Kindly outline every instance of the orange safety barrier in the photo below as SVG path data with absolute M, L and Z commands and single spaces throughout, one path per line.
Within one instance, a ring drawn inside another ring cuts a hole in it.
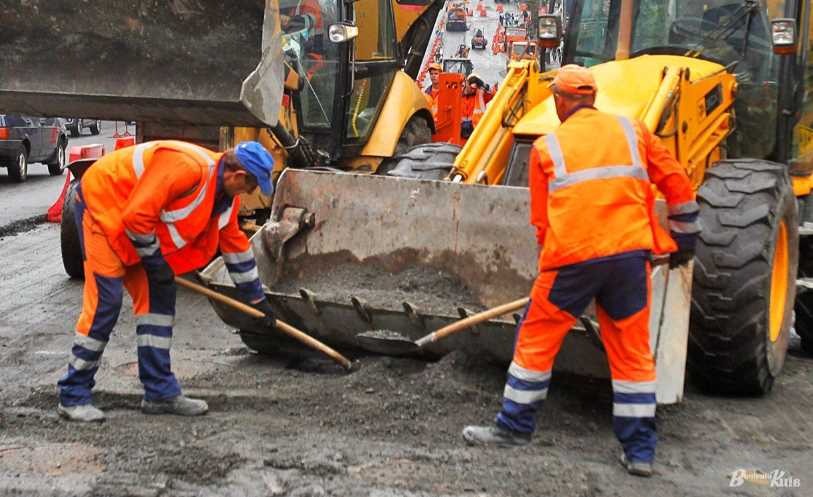
M 135 136 L 126 136 L 128 137 L 117 138 L 115 143 L 114 150 L 119 150 L 119 149 L 134 145 L 136 144 Z

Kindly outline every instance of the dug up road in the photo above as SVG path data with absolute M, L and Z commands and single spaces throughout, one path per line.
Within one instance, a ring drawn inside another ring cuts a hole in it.
M 138 410 L 142 392 L 137 373 L 134 322 L 128 301 L 102 363 L 95 392 L 95 403 L 109 414 L 106 423 L 88 426 L 64 422 L 56 415 L 56 382 L 64 371 L 81 300 L 81 282 L 68 280 L 61 265 L 58 226 L 42 224 L 18 233 L 3 233 L 0 242 L 0 496 L 288 496 L 292 497 L 557 496 L 813 496 L 813 358 L 803 356 L 796 342 L 774 391 L 765 398 L 722 398 L 704 395 L 689 384 L 683 404 L 658 408 L 659 444 L 655 477 L 646 480 L 627 475 L 617 462 L 618 447 L 612 433 L 609 382 L 557 376 L 539 421 L 541 429 L 530 447 L 510 450 L 466 447 L 459 435 L 464 424 L 490 422 L 499 407 L 505 369 L 456 353 L 434 363 L 383 357 L 358 357 L 358 370 L 347 375 L 326 361 L 262 357 L 251 352 L 217 317 L 206 300 L 180 288 L 172 364 L 188 395 L 207 399 L 211 413 L 195 419 L 144 415 Z M 782 489 L 749 482 L 730 488 L 731 473 L 737 470 L 782 471 L 800 486 Z

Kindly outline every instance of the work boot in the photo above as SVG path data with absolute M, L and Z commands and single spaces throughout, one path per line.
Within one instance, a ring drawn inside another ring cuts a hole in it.
M 70 421 L 85 422 L 103 422 L 105 419 L 105 413 L 91 404 L 78 405 L 65 407 L 60 403 L 58 406 L 57 411 L 60 416 Z
M 166 400 L 149 401 L 143 398 L 141 405 L 141 409 L 144 414 L 173 414 L 183 416 L 197 416 L 205 414 L 208 410 L 208 406 L 206 402 L 202 400 L 188 398 L 182 395 L 177 396 Z
M 523 446 L 529 444 L 531 440 L 531 434 L 518 432 L 506 429 L 499 426 L 466 426 L 462 433 L 464 440 L 471 445 L 496 445 L 502 447 L 514 447 Z
M 629 461 L 623 451 L 620 456 L 620 462 L 626 469 L 629 474 L 644 477 L 651 477 L 653 473 L 653 466 L 651 462 L 635 461 Z

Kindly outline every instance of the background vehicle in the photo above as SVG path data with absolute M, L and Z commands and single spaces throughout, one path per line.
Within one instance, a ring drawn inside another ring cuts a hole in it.
M 517 42 L 528 42 L 528 33 L 525 27 L 509 27 L 511 26 L 505 28 L 502 39 L 503 39 L 503 51 L 507 53 L 512 43 Z
M 471 49 L 486 49 L 487 45 L 487 41 L 481 29 L 478 29 L 475 34 L 472 38 L 471 43 Z
M 443 73 L 456 73 L 461 74 L 466 77 L 473 72 L 473 64 L 470 59 L 456 58 L 448 58 L 443 60 Z
M 72 118 L 67 118 L 65 124 L 67 129 L 70 133 L 71 137 L 77 137 L 81 135 L 83 129 L 87 128 L 92 135 L 99 135 L 102 121 L 94 119 Z
M 510 64 L 511 61 L 528 60 L 536 60 L 536 45 L 532 44 L 527 41 L 515 41 L 509 42 L 508 51 L 509 56 L 508 60 Z
M 467 31 L 468 29 L 466 8 L 462 2 L 451 2 L 447 10 L 446 31 Z
M 25 181 L 28 176 L 29 164 L 39 162 L 46 164 L 50 175 L 61 175 L 66 164 L 66 151 L 68 140 L 64 127 L 63 120 L 58 118 L 46 118 L 15 115 L 0 115 L 0 166 L 6 167 L 9 175 L 14 181 L 19 182 Z

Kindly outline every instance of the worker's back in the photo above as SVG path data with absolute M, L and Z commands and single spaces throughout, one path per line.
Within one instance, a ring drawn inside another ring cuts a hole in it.
M 205 188 L 206 183 L 212 181 L 212 172 L 221 154 L 188 143 L 173 141 L 155 141 L 121 149 L 106 155 L 89 168 L 82 178 L 81 189 L 85 203 L 93 218 L 100 226 L 117 254 L 126 265 L 133 264 L 139 260 L 132 246 L 126 239 L 123 219 L 127 209 L 132 207 L 133 193 L 137 184 L 148 170 L 153 182 L 167 188 L 166 192 L 142 191 L 140 195 L 155 196 L 155 202 L 169 202 L 166 208 L 170 210 L 181 209 L 191 211 L 187 206 L 190 201 L 196 205 L 213 203 L 214 188 Z M 164 198 L 172 189 L 169 183 L 180 175 L 184 177 L 184 192 L 176 198 Z M 192 230 L 196 234 L 204 229 L 209 217 L 197 220 Z M 166 234 L 165 226 L 158 226 L 159 237 Z M 163 251 L 172 246 L 168 243 L 161 247 Z
M 646 149 L 640 127 L 628 120 L 592 109 L 581 109 L 569 117 L 554 134 L 538 139 L 535 145 L 540 152 L 541 166 L 549 182 L 546 206 L 547 225 L 540 268 L 551 268 L 638 250 L 646 251 L 653 248 L 653 231 L 650 214 L 654 200 L 646 170 Z M 539 181 L 540 174 L 532 172 L 531 182 Z M 634 144 L 635 154 L 631 154 L 629 142 Z

